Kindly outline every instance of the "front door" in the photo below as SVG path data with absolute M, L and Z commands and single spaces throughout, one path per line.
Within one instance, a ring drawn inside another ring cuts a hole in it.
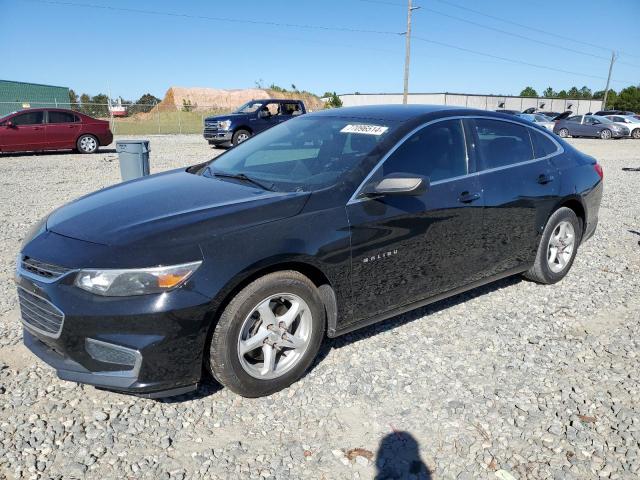
M 253 129 L 256 134 L 260 132 L 270 128 L 278 124 L 278 120 L 279 106 L 277 102 L 270 102 L 264 104 L 258 111 L 256 120 L 252 124 Z
M 482 211 L 483 201 L 477 177 L 469 174 L 467 148 L 461 120 L 445 120 L 422 128 L 401 144 L 373 174 L 366 184 L 377 181 L 390 174 L 402 174 L 427 177 L 430 184 L 426 192 L 418 196 L 389 196 L 374 198 L 354 198 L 347 206 L 352 241 L 352 286 L 354 301 L 354 321 L 375 316 L 473 281 L 478 275 L 477 262 L 482 256 Z
M 53 111 L 48 111 L 48 119 L 46 125 L 46 138 L 48 148 L 75 148 L 76 140 L 80 134 L 81 124 L 78 117 L 71 112 Z
M 0 151 L 22 151 L 39 150 L 44 148 L 46 140 L 43 122 L 44 115 L 44 111 L 32 111 L 16 115 L 4 122 L 0 129 Z M 11 125 L 6 124 L 11 121 Z
M 486 275 L 492 275 L 531 264 L 535 258 L 540 236 L 553 207 L 556 203 L 560 184 L 559 174 L 549 159 L 560 150 L 550 136 L 520 124 L 503 120 L 478 118 L 469 121 L 470 131 L 474 139 L 474 151 L 477 155 L 480 180 L 485 203 L 484 220 L 484 268 Z

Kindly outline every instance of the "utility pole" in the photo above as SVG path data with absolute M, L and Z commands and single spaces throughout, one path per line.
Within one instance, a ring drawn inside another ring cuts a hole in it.
M 617 58 L 615 51 L 612 51 L 611 60 L 609 68 L 608 74 L 605 91 L 604 96 L 602 110 L 606 110 L 607 106 L 606 104 L 607 102 L 608 92 L 611 78 L 613 65 L 615 61 Z
M 412 0 L 408 0 L 407 21 L 407 29 L 405 33 L 406 40 L 405 44 L 406 50 L 405 54 L 404 77 L 403 104 L 407 104 L 409 77 L 410 55 L 411 31 L 411 21 L 412 11 L 421 8 L 419 7 L 412 7 Z

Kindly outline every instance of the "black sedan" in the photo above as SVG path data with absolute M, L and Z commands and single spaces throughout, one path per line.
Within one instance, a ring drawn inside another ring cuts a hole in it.
M 568 273 L 581 243 L 595 232 L 603 186 L 601 165 L 546 130 L 511 115 L 442 106 L 399 105 L 344 108 L 303 115 L 260 134 L 208 162 L 124 183 L 90 194 L 57 210 L 32 228 L 19 253 L 16 278 L 26 345 L 64 379 L 151 397 L 169 396 L 194 390 L 205 371 L 233 391 L 245 396 L 267 395 L 290 385 L 308 370 L 325 336 L 335 337 L 429 303 L 514 274 L 545 284 L 556 283 Z

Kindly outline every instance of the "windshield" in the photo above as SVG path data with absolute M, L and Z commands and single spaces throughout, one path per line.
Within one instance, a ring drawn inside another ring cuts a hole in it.
M 232 113 L 252 113 L 258 110 L 260 107 L 264 102 L 258 101 L 249 101 L 241 106 L 236 110 Z
M 304 116 L 280 124 L 233 148 L 211 162 L 199 174 L 209 177 L 221 174 L 225 176 L 242 174 L 276 191 L 313 191 L 335 184 L 341 176 L 355 167 L 385 139 L 390 135 L 396 125 L 394 122 L 354 118 L 318 116 Z

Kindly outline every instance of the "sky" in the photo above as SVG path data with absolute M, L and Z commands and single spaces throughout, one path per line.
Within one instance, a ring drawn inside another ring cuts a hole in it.
M 402 91 L 405 50 L 406 1 L 402 0 L 244 0 L 240 1 L 190 0 L 0 0 L 0 79 L 67 86 L 79 93 L 105 93 L 133 100 L 148 92 L 162 98 L 169 86 L 235 88 L 276 85 L 288 88 L 292 85 L 321 95 L 324 91 L 373 93 Z M 420 8 L 413 13 L 409 92 L 444 92 L 517 95 L 528 84 L 541 93 L 548 85 L 557 90 L 586 86 L 595 91 L 604 89 L 612 48 L 620 52 L 614 68 L 611 87 L 617 90 L 640 81 L 640 32 L 637 27 L 640 16 L 639 0 L 618 0 L 613 7 L 602 8 L 602 1 L 588 0 L 473 0 L 413 0 Z M 531 64 L 527 65 L 504 61 L 497 56 Z M 551 67 L 565 72 L 543 69 L 532 65 Z M 157 12 L 126 11 L 122 8 Z

